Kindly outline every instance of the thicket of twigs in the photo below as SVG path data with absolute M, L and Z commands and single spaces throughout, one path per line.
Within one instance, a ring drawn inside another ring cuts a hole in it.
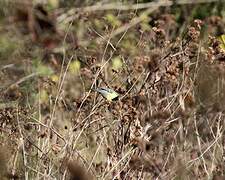
M 221 180 L 225 178 L 225 139 L 224 135 L 225 101 L 225 52 L 218 37 L 225 33 L 225 4 L 221 1 L 212 0 L 178 1 L 75 1 L 46 0 L 42 1 L 14 0 L 2 0 L 0 4 L 0 146 L 0 179 L 69 179 L 73 180 L 108 179 L 128 180 L 133 179 L 207 179 Z M 121 95 L 118 101 L 109 102 L 94 91 L 98 87 L 107 87 L 113 89 Z

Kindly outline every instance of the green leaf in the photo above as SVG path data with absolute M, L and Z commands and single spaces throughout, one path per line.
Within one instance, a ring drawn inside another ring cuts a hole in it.
M 117 26 L 117 27 L 121 25 L 121 21 L 115 16 L 112 14 L 107 14 L 106 16 L 106 20 L 113 26 Z
M 41 63 L 38 63 L 36 69 L 37 73 L 38 73 L 42 76 L 49 76 L 53 74 L 53 70 L 49 67 L 48 66 Z

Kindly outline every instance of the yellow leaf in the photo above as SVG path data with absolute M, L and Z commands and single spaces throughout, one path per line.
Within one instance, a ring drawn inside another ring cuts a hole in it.
M 149 19 L 148 14 L 144 13 L 142 14 L 141 14 L 140 18 L 141 20 L 147 22 L 145 21 L 149 21 Z
M 52 8 L 57 8 L 59 5 L 59 0 L 48 0 L 49 4 Z
M 47 92 L 45 91 L 47 90 L 40 90 L 39 95 L 40 93 L 40 99 L 41 103 L 46 103 L 48 101 L 48 97 L 49 97 Z
M 50 77 L 52 81 L 57 82 L 59 81 L 59 76 L 55 75 L 53 75 Z
M 219 45 L 221 49 L 225 51 L 225 34 L 222 35 L 218 37 L 220 38 L 218 38 L 220 42 L 220 45 Z
M 69 66 L 69 72 L 73 74 L 78 74 L 80 70 L 81 65 L 80 61 L 76 60 L 72 62 L 71 62 Z
M 122 60 L 118 57 L 116 57 L 112 59 L 112 69 L 117 70 L 121 68 L 122 68 L 123 64 Z
M 225 34 L 224 34 L 220 36 L 223 43 L 224 45 L 225 43 Z

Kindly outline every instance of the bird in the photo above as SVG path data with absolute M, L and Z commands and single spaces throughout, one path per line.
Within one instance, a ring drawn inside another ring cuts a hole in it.
M 108 88 L 102 87 L 101 88 L 97 88 L 96 91 L 102 95 L 103 97 L 109 101 L 114 101 L 119 99 L 119 94 L 113 90 Z

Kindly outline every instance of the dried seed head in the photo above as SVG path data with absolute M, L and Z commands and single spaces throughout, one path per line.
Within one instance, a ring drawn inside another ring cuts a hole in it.
M 197 41 L 200 35 L 200 31 L 196 30 L 196 28 L 194 27 L 189 27 L 188 30 L 188 35 L 191 40 L 196 41 Z
M 203 21 L 199 19 L 197 19 L 195 20 L 194 21 L 195 26 L 199 29 L 197 30 L 201 30 L 202 24 L 203 26 Z

